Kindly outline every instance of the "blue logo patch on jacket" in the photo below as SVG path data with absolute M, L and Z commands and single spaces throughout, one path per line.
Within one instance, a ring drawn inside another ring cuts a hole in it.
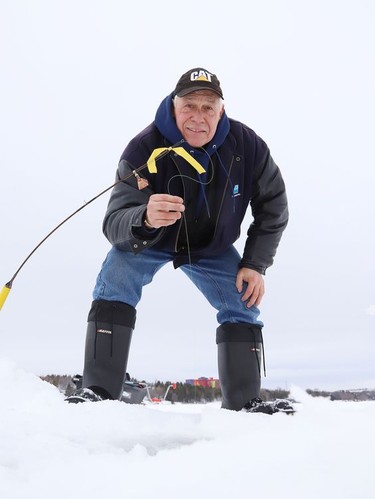
M 237 183 L 235 186 L 234 184 L 233 191 L 233 197 L 240 196 L 239 190 L 239 186 Z

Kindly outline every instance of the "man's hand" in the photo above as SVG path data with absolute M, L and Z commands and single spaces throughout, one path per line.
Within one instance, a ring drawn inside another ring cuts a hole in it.
M 181 218 L 182 213 L 185 209 L 182 198 L 167 194 L 154 194 L 150 196 L 147 206 L 146 217 L 148 224 L 155 228 L 158 228 L 171 225 Z
M 242 296 L 241 300 L 248 303 L 246 303 L 247 309 L 254 305 L 259 306 L 265 291 L 264 281 L 262 275 L 256 271 L 248 268 L 241 268 L 237 274 L 236 283 L 236 287 L 239 293 L 242 293 L 243 289 L 243 283 L 247 283 L 247 286 Z

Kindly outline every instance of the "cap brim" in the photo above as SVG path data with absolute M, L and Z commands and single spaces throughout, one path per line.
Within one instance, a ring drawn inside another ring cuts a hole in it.
M 213 92 L 220 96 L 222 99 L 223 97 L 222 93 L 218 90 L 213 89 L 212 87 L 202 86 L 196 86 L 186 89 L 182 90 L 175 94 L 180 97 L 182 97 L 187 95 L 190 93 L 201 90 L 204 90 Z

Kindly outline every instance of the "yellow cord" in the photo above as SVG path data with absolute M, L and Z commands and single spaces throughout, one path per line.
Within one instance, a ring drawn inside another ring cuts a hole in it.
M 158 148 L 154 149 L 147 162 L 147 166 L 150 173 L 157 173 L 156 159 L 159 155 L 165 151 L 173 151 L 177 154 L 182 157 L 199 173 L 205 173 L 205 170 L 199 162 L 194 158 L 182 147 L 166 147 L 164 148 Z

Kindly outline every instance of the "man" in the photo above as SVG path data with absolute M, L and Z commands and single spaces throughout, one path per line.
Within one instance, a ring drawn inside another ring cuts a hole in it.
M 217 330 L 218 364 L 223 400 L 222 407 L 233 410 L 262 410 L 265 406 L 259 398 L 261 373 L 262 329 L 258 308 L 264 293 L 263 275 L 271 264 L 288 219 L 287 199 L 283 180 L 266 144 L 246 125 L 228 118 L 224 110 L 223 93 L 217 76 L 203 68 L 194 68 L 182 75 L 174 91 L 161 102 L 153 123 L 131 140 L 121 157 L 117 172 L 117 183 L 112 191 L 103 225 L 103 232 L 112 245 L 97 280 L 93 295 L 94 300 L 89 314 L 82 389 L 66 400 L 73 402 L 89 400 L 117 399 L 121 397 L 132 333 L 135 325 L 136 307 L 140 300 L 143 286 L 151 282 L 156 272 L 169 261 L 186 274 L 216 310 L 219 326 Z M 241 224 L 249 205 L 254 219 L 248 230 L 243 254 L 239 255 L 233 244 L 239 237 Z

